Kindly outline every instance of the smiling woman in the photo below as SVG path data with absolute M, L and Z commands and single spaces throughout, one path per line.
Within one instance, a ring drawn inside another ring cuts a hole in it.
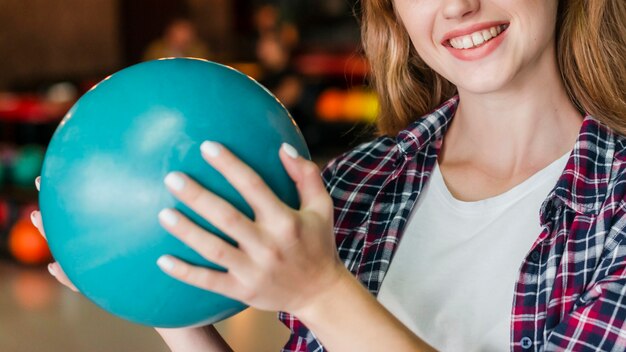
M 626 70 L 623 63 L 623 53 L 626 42 L 626 30 L 623 21 L 626 4 L 620 1 L 589 2 L 580 0 L 560 1 L 551 0 L 518 2 L 504 1 L 480 1 L 479 7 L 491 4 L 498 9 L 509 3 L 521 7 L 543 6 L 551 8 L 552 18 L 549 22 L 556 26 L 555 31 L 543 31 L 552 35 L 558 49 L 555 54 L 569 97 L 579 110 L 588 112 L 624 135 L 626 131 L 624 119 L 626 108 L 620 96 L 624 90 L 622 85 L 626 80 Z M 381 100 L 381 114 L 378 120 L 379 133 L 393 136 L 416 118 L 429 112 L 456 93 L 456 85 L 443 76 L 443 72 L 430 65 L 411 43 L 411 37 L 399 19 L 409 15 L 401 6 L 407 6 L 414 11 L 423 11 L 424 4 L 430 8 L 437 7 L 447 1 L 417 2 L 398 0 L 372 0 L 363 2 L 363 43 L 372 67 L 372 78 Z M 429 15 L 417 13 L 415 17 L 420 19 L 409 23 L 414 24 L 428 22 Z M 451 8 L 464 6 L 475 1 L 451 1 Z M 537 9 L 528 13 L 532 17 L 543 17 L 547 12 Z M 518 28 L 518 34 L 530 38 L 537 38 L 522 28 Z M 459 26 L 466 22 L 470 24 L 482 22 L 473 16 L 469 21 L 460 21 Z M 479 17 L 489 21 L 482 8 Z M 441 43 L 437 38 L 432 38 L 433 43 Z M 529 25 L 523 28 L 534 30 Z
M 250 167 L 222 144 L 202 144 L 202 158 L 235 187 L 253 209 L 254 217 L 247 218 L 227 202 L 179 172 L 164 179 L 173 195 L 240 244 L 236 248 L 197 228 L 184 216 L 173 211 L 160 212 L 161 226 L 206 259 L 229 269 L 224 273 L 171 256 L 161 257 L 159 267 L 174 278 L 262 309 L 275 310 L 292 333 L 283 351 L 500 351 L 615 351 L 626 347 L 626 305 L 626 111 L 626 3 L 622 0 L 591 2 L 580 0 L 363 0 L 363 42 L 372 67 L 372 79 L 381 99 L 379 137 L 331 160 L 319 176 L 317 167 L 285 145 L 275 152 L 297 189 L 302 204 L 296 210 L 278 200 Z M 158 331 L 174 351 L 230 350 L 212 326 Z M 57 264 L 51 269 L 61 282 L 71 285 Z

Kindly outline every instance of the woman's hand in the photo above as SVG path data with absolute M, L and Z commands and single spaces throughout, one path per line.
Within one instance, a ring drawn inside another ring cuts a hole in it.
M 404 351 L 434 351 L 415 335 L 381 305 L 345 267 L 338 258 L 333 231 L 333 205 L 320 176 L 320 172 L 315 164 L 300 157 L 292 146 L 284 145 L 280 150 L 280 158 L 287 172 L 296 185 L 301 201 L 300 209 L 293 209 L 281 202 L 256 173 L 220 144 L 206 142 L 201 146 L 203 158 L 218 171 L 236 188 L 253 210 L 255 221 L 251 220 L 227 202 L 181 173 L 170 173 L 164 181 L 176 197 L 220 230 L 238 242 L 239 247 L 234 247 L 219 237 L 206 231 L 175 210 L 167 209 L 160 212 L 159 218 L 165 228 L 208 260 L 229 269 L 226 273 L 192 265 L 170 256 L 161 257 L 158 263 L 167 273 L 189 284 L 233 298 L 260 309 L 285 311 L 298 317 L 330 351 L 379 351 L 383 350 Z
M 286 144 L 280 149 L 279 156 L 287 172 L 296 185 L 301 201 L 300 209 L 293 209 L 282 202 L 253 170 L 220 144 L 205 141 L 201 148 L 204 159 L 219 172 L 236 188 L 253 210 L 255 221 L 251 220 L 227 202 L 206 189 L 182 173 L 175 172 L 168 175 L 164 181 L 172 193 L 184 203 L 220 230 L 238 242 L 238 248 L 231 245 L 219 237 L 199 227 L 182 214 L 172 209 L 165 209 L 159 215 L 161 224 L 171 233 L 208 260 L 229 269 L 226 273 L 192 265 L 170 256 L 161 257 L 158 262 L 161 268 L 175 278 L 201 288 L 219 293 L 260 309 L 269 310 L 280 310 L 294 313 L 313 303 L 321 292 L 340 281 L 346 271 L 337 254 L 333 233 L 333 205 L 320 176 L 320 170 L 314 163 L 299 156 L 294 148 Z

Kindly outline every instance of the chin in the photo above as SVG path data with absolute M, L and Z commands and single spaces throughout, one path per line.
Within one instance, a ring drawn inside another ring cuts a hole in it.
M 486 94 L 501 91 L 507 86 L 510 81 L 509 77 L 502 74 L 502 72 L 496 73 L 475 73 L 471 75 L 466 75 L 461 79 L 449 80 L 455 84 L 459 92 L 465 92 L 475 94 Z

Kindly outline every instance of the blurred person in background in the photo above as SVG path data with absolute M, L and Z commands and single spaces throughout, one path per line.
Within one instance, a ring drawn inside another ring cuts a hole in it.
M 300 36 L 298 28 L 292 23 L 282 20 L 280 12 L 278 8 L 271 4 L 265 4 L 258 7 L 254 13 L 253 18 L 254 26 L 258 36 L 263 37 L 267 35 L 273 35 L 278 37 L 278 39 L 287 50 L 292 50 L 296 48 L 300 40 Z
M 144 55 L 145 61 L 168 57 L 191 57 L 208 59 L 211 55 L 208 47 L 198 36 L 197 31 L 194 25 L 189 19 L 183 18 L 177 18 L 170 23 L 166 28 L 162 37 L 150 43 Z
M 302 80 L 298 73 L 293 69 L 291 59 L 291 52 L 281 40 L 278 36 L 273 33 L 266 33 L 259 38 L 256 45 L 256 56 L 262 72 L 259 82 L 273 92 L 282 103 L 289 109 L 294 108 L 298 103 L 302 94 L 303 84 Z
M 281 20 L 280 10 L 273 5 L 267 4 L 258 7 L 253 16 L 253 20 L 256 32 L 255 57 L 260 69 L 259 82 L 274 94 L 285 106 L 290 112 L 298 124 L 305 136 L 309 137 L 309 131 L 313 118 L 302 105 L 303 94 L 306 88 L 302 77 L 293 66 L 293 54 L 299 43 L 299 31 L 295 25 Z M 312 138 L 306 138 L 310 142 Z

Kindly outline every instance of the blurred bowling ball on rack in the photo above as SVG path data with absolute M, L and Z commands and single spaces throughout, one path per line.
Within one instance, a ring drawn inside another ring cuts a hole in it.
M 35 179 L 40 173 L 44 157 L 44 148 L 38 145 L 26 145 L 19 149 L 12 163 L 11 168 L 12 179 L 15 184 L 24 187 L 33 187 Z
M 362 96 L 362 112 L 364 121 L 368 123 L 375 123 L 380 111 L 380 105 L 379 101 L 378 96 L 375 92 L 371 91 L 365 91 Z
M 344 94 L 341 90 L 335 89 L 328 89 L 323 92 L 319 95 L 316 105 L 316 115 L 325 120 L 330 121 L 334 121 L 339 119 L 342 117 L 344 109 Z
M 355 123 L 359 122 L 374 123 L 378 115 L 379 103 L 377 95 L 372 91 L 359 87 L 354 87 L 346 90 L 342 90 L 335 88 L 331 88 L 327 89 L 320 94 L 316 103 L 316 114 L 322 120 L 330 122 L 350 122 Z
M 290 143 L 305 157 L 310 158 L 304 139 L 288 112 L 267 90 L 247 76 L 231 68 L 205 60 L 180 58 L 145 62 L 125 69 L 105 79 L 79 99 L 60 124 L 48 147 L 44 161 L 39 198 L 43 222 L 52 252 L 70 279 L 85 296 L 104 309 L 127 320 L 151 326 L 176 327 L 214 323 L 247 308 L 244 304 L 218 294 L 187 285 L 166 275 L 156 265 L 157 258 L 165 254 L 171 254 L 193 264 L 220 270 L 226 270 L 206 260 L 164 230 L 159 224 L 157 214 L 164 208 L 176 208 L 202 227 L 234 244 L 232 240 L 174 198 L 165 188 L 163 180 L 170 171 L 184 172 L 252 218 L 252 210 L 237 191 L 215 170 L 204 161 L 200 153 L 200 145 L 205 139 L 220 142 L 254 169 L 283 201 L 295 208 L 300 207 L 297 191 L 277 155 L 282 142 Z
M 14 258 L 21 263 L 31 265 L 43 264 L 48 263 L 51 259 L 51 255 L 46 241 L 41 235 L 29 218 L 20 218 L 13 226 L 9 232 L 8 245 L 9 251 Z
M 357 122 L 364 117 L 363 108 L 363 93 L 359 90 L 350 90 L 345 93 L 343 104 L 342 116 L 348 121 Z

